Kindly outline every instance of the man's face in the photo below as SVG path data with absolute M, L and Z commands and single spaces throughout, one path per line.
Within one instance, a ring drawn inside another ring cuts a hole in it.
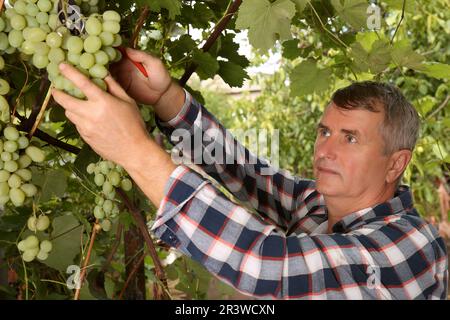
M 384 143 L 379 129 L 384 119 L 384 112 L 372 112 L 365 110 L 347 110 L 339 108 L 332 102 L 326 109 L 318 126 L 314 157 L 314 172 L 318 191 L 325 196 L 336 197 L 364 198 L 369 194 L 382 191 L 387 171 L 389 157 L 383 155 Z

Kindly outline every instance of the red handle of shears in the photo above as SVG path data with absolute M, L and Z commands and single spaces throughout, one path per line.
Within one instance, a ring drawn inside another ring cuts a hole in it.
M 140 63 L 133 60 L 127 55 L 126 51 L 127 50 L 123 47 L 120 46 L 116 48 L 122 53 L 122 56 L 130 60 L 137 68 L 145 77 L 148 77 L 148 74 L 144 66 Z

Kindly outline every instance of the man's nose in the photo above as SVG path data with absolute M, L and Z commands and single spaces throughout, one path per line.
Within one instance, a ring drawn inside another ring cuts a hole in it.
M 326 158 L 332 160 L 336 159 L 337 153 L 336 154 L 337 148 L 337 142 L 335 138 L 330 136 L 322 139 L 319 139 L 316 144 L 316 158 Z

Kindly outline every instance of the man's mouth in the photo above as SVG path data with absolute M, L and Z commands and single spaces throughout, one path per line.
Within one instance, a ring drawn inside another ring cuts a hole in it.
M 337 174 L 339 173 L 335 171 L 330 169 L 318 166 L 317 168 L 319 172 L 330 174 Z

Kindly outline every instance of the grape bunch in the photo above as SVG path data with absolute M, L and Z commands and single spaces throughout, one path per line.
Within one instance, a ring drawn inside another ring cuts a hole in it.
M 50 251 L 52 250 L 52 245 L 51 241 L 45 239 L 40 242 L 37 236 L 33 235 L 29 235 L 28 237 L 18 243 L 18 248 L 22 253 L 22 259 L 26 262 L 31 262 L 36 258 L 42 261 L 47 259 Z
M 112 10 L 105 11 L 103 14 L 93 13 L 86 16 L 82 14 L 78 21 L 72 21 L 68 18 L 68 23 L 63 25 L 59 18 L 59 14 L 69 14 L 58 12 L 58 0 L 15 0 L 12 8 L 6 8 L 4 15 L 5 19 L 0 18 L 0 51 L 11 53 L 17 50 L 22 53 L 22 59 L 30 62 L 39 69 L 46 69 L 49 79 L 56 88 L 64 91 L 78 98 L 84 98 L 84 94 L 68 79 L 62 76 L 59 71 L 58 65 L 63 62 L 72 64 L 81 72 L 87 76 L 105 91 L 107 86 L 103 80 L 108 74 L 107 64 L 121 59 L 120 51 L 114 48 L 121 45 L 122 39 L 119 34 L 121 17 L 118 13 Z M 77 4 L 81 5 L 82 13 L 93 7 L 97 7 L 94 11 L 98 11 L 98 0 L 83 1 L 77 0 Z M 69 31 L 76 25 L 80 26 L 81 19 L 84 25 L 84 31 L 79 35 L 74 35 Z
M 117 165 L 110 161 L 102 160 L 96 163 L 90 163 L 86 169 L 89 174 L 94 174 L 94 181 L 97 186 L 102 188 L 102 191 L 95 198 L 94 216 L 100 221 L 100 225 L 104 231 L 109 231 L 111 228 L 111 219 L 116 218 L 120 211 L 120 210 L 115 199 L 116 193 L 114 187 L 120 187 L 125 191 L 129 191 L 132 187 L 132 183 L 121 166 Z
M 9 121 L 10 109 L 9 104 L 6 98 L 5 97 L 9 92 L 10 91 L 10 87 L 9 82 L 2 78 L 0 78 L 0 121 L 6 122 Z M 0 56 L 0 70 L 3 70 L 5 66 L 5 62 L 2 56 Z
M 25 134 L 21 133 L 12 125 L 7 125 L 2 132 L 0 139 L 0 205 L 4 205 L 10 201 L 15 206 L 22 206 L 27 198 L 31 198 L 37 193 L 38 189 L 31 181 L 32 177 L 32 173 L 29 167 L 33 162 L 39 163 L 45 161 L 45 153 L 36 145 L 31 144 Z

